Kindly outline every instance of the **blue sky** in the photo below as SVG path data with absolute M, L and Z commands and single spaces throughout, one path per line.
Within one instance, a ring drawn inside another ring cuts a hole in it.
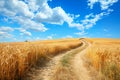
M 120 1 L 116 0 L 69 0 L 0 0 L 0 42 L 18 41 L 33 40 L 53 39 L 64 38 L 78 38 L 82 37 L 95 38 L 120 38 Z

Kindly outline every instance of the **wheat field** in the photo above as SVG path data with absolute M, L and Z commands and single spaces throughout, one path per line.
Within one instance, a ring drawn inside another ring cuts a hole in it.
M 38 62 L 43 59 L 43 60 L 45 59 L 49 59 L 53 56 L 63 52 L 77 47 L 81 45 L 81 43 L 79 39 L 62 39 L 60 40 L 46 40 L 42 41 L 26 42 L 18 42 L 4 43 L 0 43 L 0 80 L 21 80 L 30 69 L 36 65 L 40 63 Z
M 95 38 L 97 39 L 87 39 L 87 41 L 91 42 L 92 46 L 88 49 L 86 56 L 90 61 L 91 65 L 99 72 L 104 76 L 105 80 L 120 80 L 120 39 L 99 39 Z

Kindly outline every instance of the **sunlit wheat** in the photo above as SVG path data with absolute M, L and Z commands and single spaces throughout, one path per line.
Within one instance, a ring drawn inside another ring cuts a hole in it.
M 100 72 L 106 76 L 106 80 L 120 80 L 120 41 L 118 40 L 108 40 L 110 39 L 105 40 L 95 39 L 97 40 L 93 40 L 93 44 L 92 45 L 88 50 L 87 54 L 86 54 L 87 56 L 90 60 L 92 65 L 96 70 Z
M 64 51 L 66 51 L 79 46 L 82 43 L 78 40 L 80 39 L 65 39 L 61 40 L 50 40 L 52 41 L 48 40 L 44 41 L 28 42 L 9 43 L 0 43 L 0 80 L 14 80 L 23 79 L 21 78 L 25 77 L 25 73 L 31 69 L 29 68 L 36 66 L 34 65 L 40 64 L 39 61 L 39 60 L 43 60 L 40 58 L 46 58 L 44 59 L 50 58 L 50 57 L 58 54 Z

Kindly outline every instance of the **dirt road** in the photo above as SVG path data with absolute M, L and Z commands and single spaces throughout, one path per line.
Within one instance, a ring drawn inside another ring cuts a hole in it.
M 91 45 L 87 43 L 83 43 L 88 45 L 86 46 L 88 47 L 86 47 L 80 52 L 75 55 L 72 61 L 72 66 L 74 70 L 76 77 L 77 75 L 78 80 L 92 80 L 91 75 L 90 77 L 89 72 L 84 65 L 84 63 L 83 59 L 85 52 L 86 54 L 86 49 Z
M 75 49 L 73 49 L 62 54 L 60 54 L 56 56 L 51 60 L 43 67 L 36 70 L 34 70 L 34 72 L 29 75 L 31 76 L 25 79 L 27 80 L 93 80 L 93 79 L 90 74 L 90 70 L 89 72 L 87 69 L 84 65 L 84 63 L 83 58 L 86 50 L 90 45 L 89 43 L 83 40 L 82 39 L 83 45 Z

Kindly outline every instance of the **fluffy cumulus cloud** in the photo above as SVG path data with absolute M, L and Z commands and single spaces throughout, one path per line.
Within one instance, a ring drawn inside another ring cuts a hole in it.
M 74 15 L 74 18 L 72 15 L 74 14 L 67 14 L 61 7 L 57 7 L 53 8 L 53 9 L 49 7 L 47 3 L 46 3 L 42 6 L 44 6 L 40 12 L 36 14 L 35 19 L 37 21 L 43 23 L 41 22 L 46 22 L 52 24 L 57 24 L 61 25 L 65 22 L 68 23 L 69 27 L 79 27 L 79 29 L 82 29 L 82 27 L 79 23 L 75 23 L 74 20 L 76 18 L 80 16 L 81 15 Z
M 80 17 L 79 13 L 78 15 L 76 15 L 67 13 L 59 6 L 52 8 L 48 5 L 48 1 L 51 1 L 49 0 L 0 0 L 0 15 L 5 17 L 7 22 L 10 19 L 14 24 L 14 22 L 20 24 L 19 29 L 14 28 L 14 29 L 10 27 L 0 27 L 0 38 L 4 33 L 4 35 L 11 36 L 9 31 L 19 30 L 21 36 L 22 35 L 32 36 L 32 33 L 30 31 L 34 30 L 35 31 L 46 32 L 44 31 L 48 30 L 44 24 L 45 23 L 61 25 L 65 22 L 67 23 L 69 27 L 75 27 L 80 30 L 84 31 L 84 29 L 88 29 L 94 25 L 95 25 L 97 21 L 101 19 L 104 15 L 106 15 L 111 14 L 109 13 L 113 11 L 112 10 L 108 8 L 118 1 L 119 0 L 88 0 L 88 6 L 92 9 L 95 3 L 99 2 L 102 10 L 107 10 L 107 11 L 96 14 L 92 13 L 85 16 L 85 19 L 78 22 L 75 22 L 75 19 Z M 51 38 L 53 37 L 48 37 Z M 79 34 L 81 34 L 80 32 Z
M 47 22 L 53 24 L 64 24 L 62 23 L 66 21 L 67 22 L 71 21 L 70 22 L 74 21 L 73 20 L 72 18 L 67 15 L 69 14 L 66 14 L 64 10 L 60 7 L 56 7 L 52 9 L 47 5 L 49 4 L 44 5 L 47 6 L 43 8 L 46 8 L 42 10 L 44 11 L 42 11 L 37 14 L 36 15 L 36 20 L 40 22 Z
M 22 25 L 21 27 L 27 30 L 32 30 L 39 31 L 43 32 L 47 30 L 47 27 L 46 29 L 42 23 L 37 23 L 34 21 L 24 17 L 19 16 L 21 17 L 14 17 L 14 19 L 13 17 L 14 21 L 18 21 L 18 23 Z
M 26 5 L 23 1 L 15 0 L 6 0 L 8 1 L 4 0 L 0 0 L 0 4 L 1 4 L 0 8 L 0 12 L 3 12 L 5 14 L 3 15 L 9 16 L 13 16 L 18 15 L 28 17 L 32 17 L 34 14 L 30 11 L 29 10 L 28 5 L 27 7 L 27 3 Z
M 24 34 L 31 35 L 31 33 L 26 30 L 33 30 L 40 31 L 44 32 L 44 31 L 48 30 L 43 23 L 56 24 L 61 25 L 65 22 L 71 27 L 76 27 L 80 29 L 83 29 L 80 27 L 82 27 L 79 23 L 75 23 L 74 20 L 74 18 L 76 18 L 80 16 L 81 15 L 74 15 L 74 17 L 70 16 L 72 15 L 67 13 L 59 6 L 54 8 L 51 8 L 48 4 L 48 0 L 0 0 L 0 15 L 4 16 L 8 19 L 10 19 L 14 22 L 16 22 L 21 25 L 19 26 L 25 30 L 23 31 L 20 30 L 20 32 Z
M 100 6 L 102 10 L 106 10 L 107 9 L 119 0 L 88 0 L 88 7 L 89 5 L 92 10 L 95 3 L 100 3 Z

